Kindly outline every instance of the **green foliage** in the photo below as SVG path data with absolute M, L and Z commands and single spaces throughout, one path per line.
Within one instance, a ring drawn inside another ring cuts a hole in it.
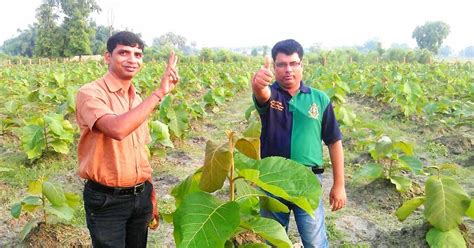
M 210 194 L 202 191 L 197 191 L 186 196 L 183 201 L 174 214 L 173 220 L 175 228 L 174 235 L 177 247 L 221 247 L 229 237 L 230 238 L 234 231 L 238 226 L 240 222 L 239 213 L 239 206 L 235 201 L 227 202 L 222 202 Z
M 19 30 L 18 36 L 9 39 L 3 42 L 1 50 L 7 54 L 15 56 L 19 56 L 32 57 L 34 53 L 35 42 L 37 34 L 37 29 L 35 25 L 30 25 L 27 29 L 23 30 Z
M 37 10 L 36 17 L 38 21 L 37 28 L 37 36 L 35 42 L 34 51 L 34 55 L 38 57 L 58 57 L 63 54 L 61 53 L 64 44 L 61 44 L 62 38 L 60 35 L 61 31 L 56 22 L 59 17 L 55 12 L 54 14 L 53 6 L 44 2 Z
M 27 155 L 29 160 L 34 160 L 40 157 L 44 153 L 52 148 L 56 153 L 67 154 L 69 153 L 69 146 L 74 142 L 74 129 L 69 121 L 63 119 L 63 116 L 58 114 L 49 114 L 42 117 L 34 117 L 27 121 L 26 125 L 22 129 L 22 137 L 21 135 L 22 146 Z
M 404 203 L 395 213 L 400 221 L 404 221 L 413 211 L 423 204 L 424 206 L 424 217 L 433 227 L 427 232 L 426 239 L 431 247 L 466 247 L 466 244 L 458 226 L 462 223 L 463 216 L 470 216 L 470 207 L 472 200 L 458 183 L 452 177 L 440 175 L 441 170 L 452 167 L 442 165 L 434 168 L 438 171 L 438 175 L 429 177 L 425 183 L 425 195 L 411 199 Z
M 30 231 L 41 221 L 47 223 L 59 220 L 64 220 L 66 221 L 71 220 L 74 214 L 74 209 L 80 204 L 80 196 L 74 193 L 64 192 L 61 186 L 52 183 L 43 178 L 42 178 L 29 182 L 27 194 L 22 200 L 12 205 L 10 212 L 14 218 L 19 218 L 22 212 L 24 212 L 32 216 L 29 222 L 25 224 L 20 234 L 20 239 L 23 241 Z
M 436 21 L 434 22 L 426 22 L 424 25 L 416 27 L 412 34 L 412 38 L 416 39 L 418 45 L 421 49 L 425 48 L 436 54 L 437 54 L 439 49 L 442 44 L 443 40 L 449 35 L 450 29 L 449 25 L 441 21 Z
M 411 180 L 404 175 L 400 176 L 399 172 L 412 172 L 416 174 L 422 174 L 423 166 L 420 160 L 414 156 L 413 147 L 411 144 L 401 141 L 394 142 L 387 136 L 382 136 L 374 144 L 370 144 L 369 152 L 376 163 L 369 163 L 354 174 L 355 178 L 365 178 L 371 180 L 379 178 L 390 180 L 395 185 L 397 190 L 401 192 L 405 192 L 410 188 L 412 183 Z
M 281 197 L 296 204 L 312 215 L 318 204 L 322 189 L 311 171 L 296 162 L 280 157 L 272 157 L 261 160 L 255 160 L 242 154 L 243 153 L 257 159 L 259 148 L 258 139 L 247 137 L 236 138 L 234 132 L 227 132 L 228 142 L 219 144 L 209 141 L 206 146 L 205 164 L 173 189 L 172 194 L 176 199 L 177 210 L 173 213 L 174 235 L 177 247 L 223 247 L 234 236 L 245 231 L 250 231 L 259 235 L 278 247 L 291 247 L 291 243 L 281 225 L 275 220 L 258 217 L 259 199 L 262 203 L 261 206 L 275 211 L 288 211 L 288 209 L 278 201 L 268 196 L 263 190 L 276 196 Z M 229 180 L 230 201 L 224 201 L 210 194 L 222 188 L 226 179 Z M 241 153 L 233 151 L 237 148 Z

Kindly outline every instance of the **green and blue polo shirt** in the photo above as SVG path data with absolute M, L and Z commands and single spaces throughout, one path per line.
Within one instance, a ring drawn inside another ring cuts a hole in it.
M 255 105 L 261 119 L 262 127 L 260 140 L 261 142 L 261 157 L 278 156 L 288 158 L 310 167 L 322 167 L 323 161 L 322 140 L 326 144 L 331 144 L 343 138 L 339 128 L 329 97 L 322 91 L 304 85 L 302 80 L 299 91 L 293 97 L 276 82 L 270 86 L 271 94 L 270 99 L 260 106 L 253 95 Z

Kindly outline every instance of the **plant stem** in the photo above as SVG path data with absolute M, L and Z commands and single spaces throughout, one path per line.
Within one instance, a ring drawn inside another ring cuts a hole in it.
M 392 174 L 392 170 L 393 162 L 395 160 L 390 159 L 389 172 L 389 178 L 390 178 Z
M 45 147 L 45 153 L 49 152 L 48 151 L 48 143 L 47 134 L 47 130 L 46 125 L 47 127 L 46 121 L 44 121 L 44 128 L 43 126 L 44 131 Z
M 45 224 L 48 222 L 46 222 L 47 220 L 47 216 L 45 207 L 46 203 L 45 205 L 45 199 L 46 201 L 44 194 L 41 195 L 41 196 L 43 211 L 43 219 Z
M 229 151 L 231 155 L 230 164 L 231 162 L 230 171 L 230 177 L 229 181 L 230 189 L 230 200 L 233 201 L 234 201 L 235 197 L 234 170 L 234 157 L 233 153 L 234 151 L 233 136 L 233 132 L 228 133 Z

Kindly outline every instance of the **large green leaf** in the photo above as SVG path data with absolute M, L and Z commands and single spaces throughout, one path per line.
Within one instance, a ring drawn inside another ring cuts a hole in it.
M 66 192 L 64 193 L 66 200 L 66 202 L 69 207 L 74 208 L 80 205 L 81 199 L 80 195 L 79 195 L 75 193 L 70 192 Z
M 376 157 L 375 155 L 374 159 L 377 160 L 388 155 L 392 150 L 393 148 L 393 144 L 391 140 L 386 140 L 382 138 L 376 143 L 375 147 L 375 151 Z
M 178 207 L 181 203 L 184 197 L 189 194 L 193 192 L 198 191 L 200 190 L 199 185 L 200 180 L 203 173 L 199 170 L 194 173 L 194 174 L 190 175 L 184 180 L 172 189 L 171 195 L 175 197 L 176 203 L 176 207 Z
M 292 202 L 299 206 L 312 216 L 319 203 L 319 199 L 322 193 L 320 183 L 314 174 L 306 167 L 294 161 L 281 157 L 269 157 L 255 162 L 241 157 L 244 155 L 236 154 L 236 167 L 240 167 L 238 174 L 267 192 Z M 251 172 L 258 169 L 259 173 Z M 252 169 L 254 170 L 245 170 L 245 168 Z M 244 162 L 249 160 L 249 163 Z
M 28 159 L 34 159 L 39 157 L 42 155 L 43 151 L 46 147 L 46 144 L 44 132 L 44 127 L 32 124 L 25 126 L 22 130 L 22 136 L 21 138 L 22 142 L 22 146 L 26 153 L 27 153 Z
M 470 204 L 470 205 L 468 209 L 466 211 L 466 216 L 467 216 L 474 220 L 474 201 L 472 198 Z
M 417 158 L 413 156 L 405 155 L 401 155 L 403 156 L 399 157 L 399 161 L 404 165 L 417 174 L 419 174 L 422 172 L 423 168 L 423 166 L 420 160 Z
M 405 142 L 403 141 L 398 141 L 393 144 L 394 149 L 395 148 L 397 148 L 401 150 L 405 155 L 413 156 L 414 154 L 414 152 L 413 145 Z
M 177 247 L 194 247 L 198 248 L 205 247 L 223 247 L 226 240 L 230 238 L 234 231 L 238 226 L 240 222 L 239 205 L 235 202 L 230 202 L 224 203 L 210 194 L 205 192 L 197 191 L 186 196 L 181 204 L 174 214 L 173 218 L 175 242 Z
M 46 123 L 48 128 L 55 134 L 58 136 L 60 136 L 64 133 L 63 124 L 62 126 L 63 116 L 56 114 L 49 114 L 44 116 L 45 123 Z
M 154 143 L 159 142 L 161 145 L 169 147 L 174 148 L 174 146 L 170 138 L 170 135 L 169 130 L 167 125 L 157 120 L 150 122 L 151 135 L 153 144 Z
M 369 163 L 356 172 L 354 176 L 357 178 L 366 178 L 370 180 L 371 180 L 384 177 L 383 170 L 383 165 L 378 163 Z
M 289 209 L 282 203 L 276 199 L 267 195 L 262 191 L 250 185 L 247 181 L 243 180 L 237 180 L 236 183 L 236 200 L 239 204 L 241 213 L 249 214 L 258 213 L 258 206 L 260 202 L 260 207 L 273 212 L 284 212 L 288 213 Z M 253 169 L 253 172 L 259 174 L 259 171 Z M 250 171 L 251 169 L 245 169 Z M 249 172 L 245 174 L 253 173 Z M 259 178 L 258 177 L 253 178 Z
M 66 205 L 61 206 L 49 205 L 44 207 L 46 208 L 45 209 L 48 213 L 53 214 L 58 217 L 67 220 L 71 220 L 74 214 L 74 210 L 70 207 Z
M 278 222 L 272 219 L 265 218 L 259 217 L 255 217 L 247 219 L 241 221 L 241 226 L 257 234 L 277 247 L 288 248 L 292 247 L 292 244 L 288 237 L 285 230 L 282 225 Z
M 66 204 L 66 198 L 62 189 L 62 188 L 50 182 L 45 181 L 47 182 L 43 182 L 43 193 L 46 197 L 51 203 L 52 205 L 57 206 L 62 206 Z
M 399 221 L 403 221 L 416 209 L 422 204 L 425 202 L 425 197 L 423 196 L 419 196 L 421 197 L 416 197 L 405 202 L 401 207 L 397 209 L 395 213 Z
M 69 152 L 69 150 L 68 143 L 64 141 L 59 139 L 56 139 L 51 142 L 50 143 L 55 152 L 63 154 L 68 154 Z
M 464 239 L 461 233 L 458 228 L 455 228 L 451 230 L 447 231 L 442 231 L 436 228 L 431 228 L 428 232 L 426 236 L 426 239 L 428 243 L 431 248 L 465 248 L 466 244 Z
M 243 179 L 239 179 L 235 181 L 236 195 L 235 201 L 238 202 L 239 206 L 240 212 L 244 214 L 250 214 L 248 215 L 258 214 L 259 207 L 259 202 L 258 197 L 259 193 L 257 189 L 253 186 L 252 186 L 244 180 Z
M 425 193 L 426 197 L 424 214 L 426 219 L 435 227 L 443 231 L 447 231 L 457 227 L 462 222 L 462 218 L 469 206 L 471 200 L 468 196 L 455 180 L 451 178 L 443 178 L 439 179 L 435 176 L 431 176 L 425 183 Z
M 409 179 L 411 178 L 400 176 L 390 176 L 389 178 L 392 183 L 395 184 L 396 188 L 399 192 L 406 192 L 411 187 L 412 183 L 413 182 Z
M 229 144 L 225 143 L 221 145 L 219 145 L 210 140 L 206 144 L 205 159 L 203 169 L 202 177 L 199 185 L 202 190 L 209 192 L 213 192 L 218 189 L 221 189 L 230 170 L 232 155 L 229 150 Z
M 160 105 L 160 116 L 163 120 L 167 120 L 168 122 L 167 124 L 172 133 L 177 137 L 181 138 L 184 134 L 184 130 L 187 128 L 188 118 L 186 111 L 178 107 L 175 109 L 172 104 L 172 100 L 171 96 L 166 96 L 163 101 Z
M 253 159 L 259 160 L 260 158 L 260 140 L 257 138 L 248 138 L 244 137 L 237 140 L 235 144 L 235 148 L 245 155 Z

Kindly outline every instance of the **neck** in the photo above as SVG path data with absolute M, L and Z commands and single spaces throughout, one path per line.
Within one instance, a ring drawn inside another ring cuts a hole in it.
M 122 88 L 125 91 L 123 92 L 128 92 L 129 89 L 131 85 L 132 81 L 132 79 L 124 79 L 117 76 L 117 75 L 110 71 L 108 71 L 108 72 L 105 76 L 105 78 L 108 78 L 112 80 L 121 84 Z
M 296 85 L 292 87 L 286 87 L 282 84 L 279 83 L 279 86 L 286 91 L 292 96 L 293 96 L 299 91 L 300 85 L 301 84 Z

